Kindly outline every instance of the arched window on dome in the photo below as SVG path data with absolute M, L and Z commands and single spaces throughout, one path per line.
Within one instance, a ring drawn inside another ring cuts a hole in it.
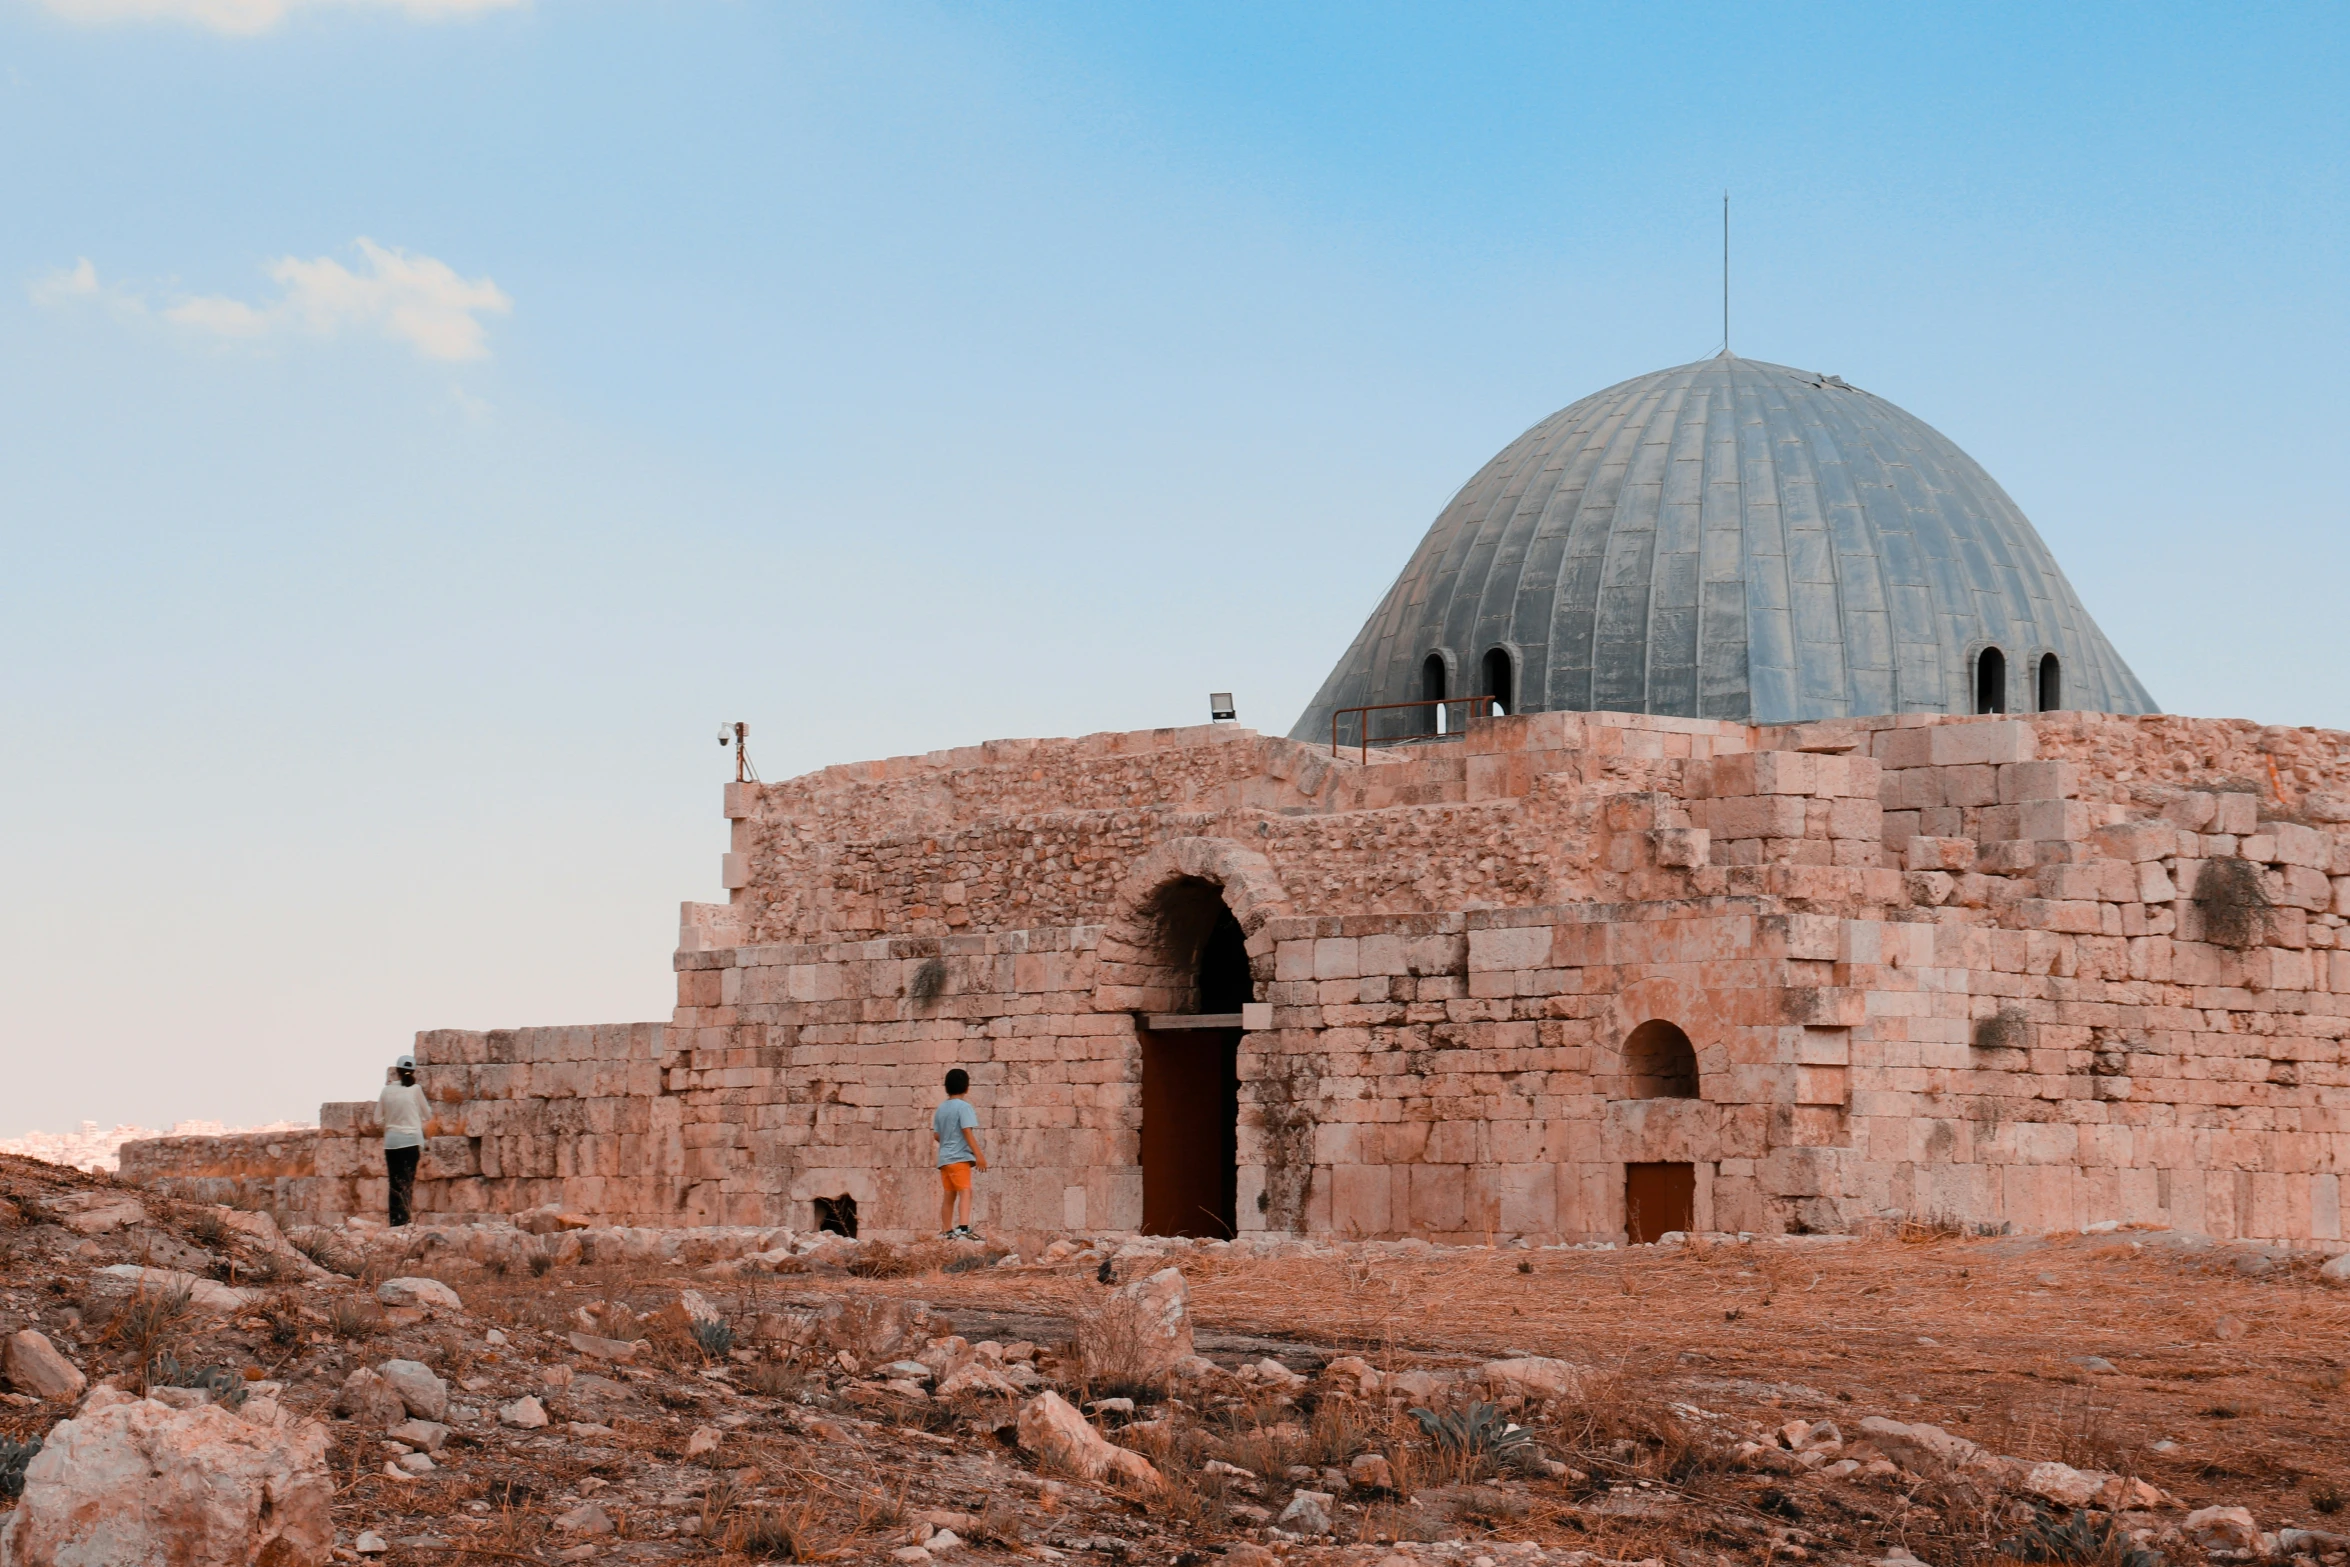
M 1978 657 L 1975 674 L 1975 713 L 1980 714 L 2004 714 L 2007 710 L 2007 677 L 2004 653 L 1996 646 L 1984 648 Z
M 1505 715 L 1515 710 L 1513 670 L 1513 662 L 1507 648 L 1496 647 L 1489 650 L 1482 660 L 1483 689 L 1479 694 L 1495 699 L 1488 710 L 1497 715 Z
M 2037 709 L 2042 712 L 2062 711 L 2062 687 L 2060 662 L 2056 654 L 2051 652 L 2044 655 L 2039 662 L 2037 673 Z
M 1422 665 L 1420 700 L 1441 703 L 1448 695 L 1448 672 L 1443 654 L 1431 652 Z M 1439 735 L 1446 733 L 1446 710 L 1442 705 L 1425 710 L 1424 732 Z
M 1622 1063 L 1625 1097 L 1637 1099 L 1673 1098 L 1692 1099 L 1699 1097 L 1698 1065 L 1692 1042 L 1683 1030 L 1667 1020 L 1653 1019 L 1638 1025 L 1625 1040 Z

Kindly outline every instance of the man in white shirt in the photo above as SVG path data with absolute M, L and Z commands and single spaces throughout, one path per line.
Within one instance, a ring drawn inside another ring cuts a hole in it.
M 423 1091 L 417 1084 L 415 1057 L 404 1054 L 394 1063 L 398 1082 L 386 1086 L 381 1093 L 384 1155 L 389 1181 L 389 1223 L 396 1227 L 410 1224 L 413 1189 L 429 1108 Z

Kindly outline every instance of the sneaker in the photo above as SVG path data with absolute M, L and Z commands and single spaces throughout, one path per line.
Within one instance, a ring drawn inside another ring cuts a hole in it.
M 956 1240 L 977 1241 L 981 1238 L 967 1225 L 957 1227 L 949 1233 L 948 1238 Z

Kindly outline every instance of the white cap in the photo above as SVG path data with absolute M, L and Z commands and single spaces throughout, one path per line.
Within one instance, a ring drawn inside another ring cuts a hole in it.
M 403 1054 L 396 1059 L 395 1070 L 414 1070 L 417 1064 L 415 1058 L 412 1054 Z

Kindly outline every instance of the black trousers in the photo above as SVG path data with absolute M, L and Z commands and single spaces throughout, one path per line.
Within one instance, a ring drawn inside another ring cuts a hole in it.
M 404 1148 L 385 1148 L 384 1153 L 389 1183 L 389 1223 L 394 1227 L 410 1224 L 414 1183 L 421 1151 L 420 1147 L 411 1146 Z

